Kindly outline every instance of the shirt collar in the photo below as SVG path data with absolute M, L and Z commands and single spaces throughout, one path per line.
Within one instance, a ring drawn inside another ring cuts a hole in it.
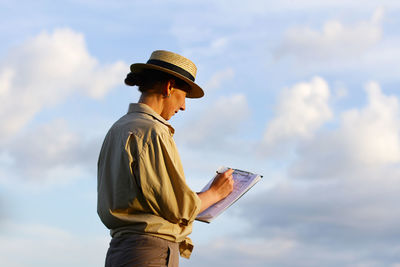
M 175 131 L 173 127 L 162 117 L 157 113 L 149 106 L 145 104 L 141 103 L 131 103 L 129 106 L 128 113 L 144 113 L 149 115 L 163 124 L 168 127 L 172 135 L 173 135 Z

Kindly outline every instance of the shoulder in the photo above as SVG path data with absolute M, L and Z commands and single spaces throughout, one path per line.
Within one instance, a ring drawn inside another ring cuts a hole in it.
M 143 113 L 128 113 L 122 117 L 111 127 L 111 131 L 122 136 L 127 135 L 133 135 L 137 137 L 135 138 L 143 139 L 143 141 L 150 141 L 158 138 L 165 139 L 171 139 L 172 136 L 167 126 L 166 126 L 150 115 Z

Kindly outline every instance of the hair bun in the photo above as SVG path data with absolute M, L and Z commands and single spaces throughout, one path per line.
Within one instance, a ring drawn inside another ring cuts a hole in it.
M 129 72 L 131 73 L 128 73 L 126 78 L 125 79 L 125 84 L 131 86 L 143 86 L 144 84 L 144 78 L 142 75 L 135 73 Z

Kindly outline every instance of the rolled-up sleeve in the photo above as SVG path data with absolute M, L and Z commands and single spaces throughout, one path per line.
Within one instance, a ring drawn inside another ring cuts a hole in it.
M 173 137 L 166 134 L 162 135 L 158 134 L 151 137 L 148 142 L 144 146 L 138 162 L 136 175 L 139 175 L 139 180 L 144 197 L 149 207 L 155 215 L 158 215 L 174 224 L 178 224 L 182 227 L 186 227 L 193 222 L 200 210 L 201 202 L 196 193 L 192 191 L 186 183 L 182 165 L 180 159 Z

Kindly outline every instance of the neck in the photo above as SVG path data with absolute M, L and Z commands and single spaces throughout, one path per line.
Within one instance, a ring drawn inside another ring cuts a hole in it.
M 161 115 L 164 105 L 164 99 L 162 95 L 161 94 L 153 93 L 142 93 L 142 94 L 138 102 L 138 103 L 142 103 L 147 105 L 153 109 L 157 114 Z

